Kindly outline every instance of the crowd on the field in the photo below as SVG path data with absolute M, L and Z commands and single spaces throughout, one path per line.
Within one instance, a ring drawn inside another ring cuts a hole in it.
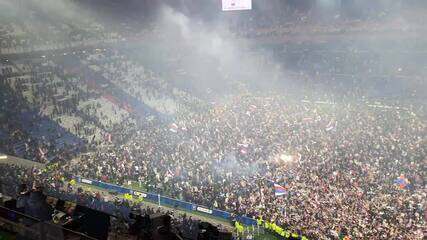
M 344 233 L 356 238 L 402 239 L 419 237 L 425 222 L 425 177 L 422 171 L 426 156 L 425 138 L 426 134 L 425 120 L 416 107 L 400 108 L 393 106 L 369 106 L 359 100 L 348 98 L 337 100 L 318 98 L 327 101 L 315 102 L 314 96 L 301 100 L 272 93 L 262 95 L 249 93 L 231 97 L 217 103 L 211 103 L 195 108 L 180 108 L 172 122 L 165 122 L 155 118 L 146 119 L 142 123 L 125 121 L 108 128 L 109 137 L 90 142 L 93 132 L 85 132 L 88 143 L 102 148 L 90 148 L 88 154 L 80 156 L 79 162 L 61 165 L 59 170 L 42 176 L 55 179 L 75 175 L 138 188 L 195 203 L 273 222 L 292 231 L 299 231 L 312 238 L 336 237 Z M 13 96 L 24 89 L 22 82 L 9 79 L 15 69 L 9 66 L 5 68 L 2 88 L 12 90 L 0 92 L 8 104 L 2 105 L 5 113 L 2 130 L 13 139 L 19 138 L 24 127 L 19 125 L 19 111 L 28 108 L 24 99 L 32 103 L 39 109 L 59 108 L 48 116 L 55 119 L 56 113 L 77 114 L 76 104 L 99 93 L 78 89 L 79 84 L 61 75 L 62 72 L 40 74 L 55 83 L 50 87 L 42 80 L 42 87 L 29 86 L 34 88 L 29 96 Z M 133 64 L 118 65 L 113 62 L 103 64 L 87 59 L 92 67 L 96 65 L 118 70 L 115 74 L 105 69 L 105 77 L 118 83 L 128 74 L 132 75 Z M 43 162 L 48 162 L 34 157 L 32 151 L 40 158 L 43 152 L 55 151 L 55 143 L 45 140 L 46 147 L 28 144 L 24 157 Z M 77 94 L 76 100 L 63 105 L 52 102 L 53 96 L 63 87 L 65 96 Z M 283 186 L 288 190 L 284 196 L 274 196 L 273 182 Z M 88 112 L 80 120 L 80 126 L 88 125 L 96 112 Z M 401 189 L 394 182 L 401 175 L 410 182 Z M 52 182 L 54 188 L 61 188 L 64 183 Z M 97 118 L 100 123 L 109 126 L 103 118 Z M 141 85 L 141 89 L 150 88 L 150 84 Z M 79 131 L 79 125 L 75 125 L 74 130 Z M 111 112 L 104 117 L 118 114 Z M 66 160 L 72 156 L 61 156 Z M 192 102 L 196 107 L 200 102 Z M 136 92 L 129 90 L 129 95 Z
M 0 64 L 0 151 L 42 163 L 60 162 L 59 167 L 44 171 L 33 169 L 28 171 L 10 166 L 0 165 L 2 182 L 12 182 L 6 192 L 14 192 L 13 186 L 25 182 L 36 182 L 48 189 L 63 193 L 77 193 L 81 202 L 112 201 L 99 193 L 90 193 L 74 187 L 68 182 L 73 175 L 131 187 L 275 223 L 293 232 L 299 232 L 313 239 L 337 239 L 344 234 L 356 239 L 422 239 L 426 221 L 426 198 L 425 166 L 427 159 L 425 108 L 414 104 L 406 107 L 365 102 L 368 91 L 369 82 L 375 78 L 381 93 L 385 92 L 384 87 L 394 84 L 393 75 L 412 82 L 405 96 L 422 95 L 425 79 L 412 76 L 418 59 L 413 59 L 403 66 L 399 63 L 383 70 L 380 57 L 374 54 L 358 52 L 357 47 L 338 54 L 310 49 L 300 45 L 298 53 L 285 48 L 275 52 L 278 58 L 283 59 L 299 78 L 314 79 L 298 98 L 278 92 L 241 93 L 213 102 L 196 98 L 174 87 L 155 73 L 119 51 L 114 50 L 79 53 L 75 57 L 93 74 L 89 77 L 70 73 L 49 57 L 36 60 Z M 96 43 L 100 38 L 119 39 L 118 34 L 106 33 L 98 26 L 89 26 L 87 31 L 74 31 L 74 27 L 61 24 L 54 25 L 45 39 L 42 33 L 28 34 L 31 25 L 9 23 L 0 26 L 0 53 L 11 53 L 76 46 L 82 43 Z M 261 19 L 257 17 L 243 23 L 235 22 L 234 31 L 243 37 L 264 36 L 281 36 L 287 33 L 321 33 L 341 32 L 351 24 L 353 31 L 383 30 L 364 22 L 319 26 L 304 23 L 309 21 L 306 15 L 295 12 L 289 17 L 298 20 L 282 26 L 289 16 L 275 19 Z M 116 89 L 161 115 L 174 116 L 165 121 L 156 117 L 141 119 L 134 114 L 136 110 L 115 102 Z M 275 196 L 273 183 L 286 187 L 286 195 Z M 96 75 L 109 81 L 96 83 L 91 78 Z M 405 185 L 395 183 L 398 179 L 405 179 Z M 50 214 L 40 213 L 40 219 Z M 79 153 L 86 153 L 71 161 Z M 339 99 L 346 90 L 345 98 Z
M 35 176 L 52 179 L 68 178 L 66 174 L 77 174 L 81 176 L 124 185 L 131 180 L 147 190 L 208 206 L 263 219 L 316 238 L 332 237 L 344 232 L 356 238 L 415 238 L 420 236 L 425 216 L 425 181 L 422 170 L 426 155 L 425 138 L 426 128 L 422 120 L 412 113 L 403 111 L 372 109 L 356 104 L 317 105 L 313 103 L 296 103 L 284 98 L 271 96 L 265 97 L 241 96 L 224 106 L 215 106 L 205 112 L 185 115 L 175 124 L 169 125 L 153 124 L 143 129 L 127 129 L 134 134 L 130 141 L 120 143 L 120 133 L 114 133 L 113 138 L 118 137 L 113 146 L 83 157 L 78 164 L 68 164 L 57 172 L 45 173 L 33 172 Z M 288 192 L 285 196 L 275 197 L 272 182 L 285 186 Z M 402 174 L 411 182 L 401 190 L 394 182 Z M 65 186 L 55 181 L 49 184 L 58 189 Z M 3 171 L 12 176 L 20 175 L 11 171 Z
M 79 172 L 82 176 L 125 185 L 132 180 L 149 191 L 159 192 L 166 195 L 212 207 L 269 220 L 293 230 L 301 230 L 310 236 L 320 238 L 346 230 L 357 238 L 391 238 L 419 236 L 424 222 L 425 181 L 421 170 L 426 157 L 425 138 L 426 129 L 422 120 L 408 112 L 393 110 L 370 109 L 363 105 L 340 103 L 331 106 L 299 103 L 277 97 L 259 97 L 243 96 L 224 106 L 216 106 L 206 112 L 184 115 L 175 124 L 161 126 L 151 125 L 144 129 L 128 129 L 135 133 L 129 142 L 116 142 L 114 147 L 85 156 L 79 165 L 70 166 L 73 172 Z M 286 186 L 289 193 L 282 197 L 274 197 L 272 181 Z M 403 174 L 411 183 L 405 190 L 397 189 L 393 181 Z M 115 133 L 118 139 L 122 133 Z

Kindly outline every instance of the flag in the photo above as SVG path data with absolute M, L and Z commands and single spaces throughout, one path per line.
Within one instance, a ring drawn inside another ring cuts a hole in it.
M 40 159 L 45 160 L 47 160 L 46 153 L 47 155 L 47 150 L 45 151 L 40 147 L 38 148 Z
M 407 186 L 411 183 L 410 182 L 403 174 L 398 177 L 398 178 L 394 180 L 394 184 L 396 184 L 400 189 L 404 189 L 408 187 Z
M 128 113 L 132 113 L 133 111 L 133 109 L 131 105 L 127 103 L 124 103 L 123 105 L 123 109 L 127 111 Z
M 248 149 L 249 145 L 245 143 L 241 144 L 239 143 L 237 144 L 239 147 L 239 152 L 244 155 L 248 153 Z
M 46 153 L 47 152 L 44 152 L 42 148 L 39 147 L 38 150 L 41 158 L 44 158 Z
M 276 183 L 273 183 L 274 185 L 275 196 L 281 196 L 286 194 L 287 192 L 287 188 L 284 187 Z
M 173 123 L 170 125 L 170 126 L 169 130 L 174 133 L 177 133 L 179 128 L 177 124 Z
M 168 168 L 166 175 L 166 176 L 170 178 L 174 177 L 174 173 L 169 169 Z
M 313 119 L 309 117 L 305 117 L 307 118 L 303 118 L 302 121 L 303 122 L 311 122 Z
M 325 130 L 328 132 L 332 130 L 337 126 L 337 122 L 335 120 L 335 122 L 331 120 L 326 127 Z
M 108 132 L 105 136 L 105 140 L 110 143 L 112 143 L 112 135 L 109 133 Z

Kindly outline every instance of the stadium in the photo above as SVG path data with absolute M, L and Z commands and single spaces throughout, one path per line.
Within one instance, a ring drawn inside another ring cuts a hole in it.
M 426 239 L 427 89 L 427 2 L 423 0 L 65 0 L 0 0 L 0 239 L 27 240 L 118 240 L 127 239 L 168 240 L 179 239 L 194 240 L 375 239 Z

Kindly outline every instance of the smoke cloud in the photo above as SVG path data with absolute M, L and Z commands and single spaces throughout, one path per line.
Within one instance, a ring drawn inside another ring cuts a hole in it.
M 186 70 L 187 74 L 194 77 L 192 84 L 198 87 L 204 87 L 208 86 L 220 88 L 226 88 L 232 85 L 236 82 L 266 84 L 263 79 L 273 80 L 278 74 L 277 64 L 266 64 L 262 61 L 270 57 L 261 54 L 253 49 L 249 42 L 243 39 L 235 37 L 229 30 L 227 22 L 223 21 L 218 21 L 207 23 L 192 18 L 165 5 L 163 5 L 160 10 L 156 22 L 157 32 L 161 34 L 164 44 L 152 43 L 160 47 L 159 51 L 169 51 L 170 55 L 180 55 L 179 63 L 182 68 Z

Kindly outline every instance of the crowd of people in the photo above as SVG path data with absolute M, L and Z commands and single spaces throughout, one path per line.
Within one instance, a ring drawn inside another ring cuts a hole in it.
M 302 3 L 300 7 L 281 1 L 271 1 L 268 7 L 263 7 L 247 13 L 238 14 L 229 16 L 229 23 L 231 31 L 239 36 L 253 38 L 273 38 L 278 37 L 285 38 L 291 35 L 297 36 L 312 35 L 326 35 L 367 34 L 377 34 L 395 32 L 413 33 L 417 31 L 425 31 L 422 21 L 423 10 L 402 6 L 401 7 L 391 4 L 383 4 L 379 3 L 377 7 L 371 7 L 362 8 L 355 2 L 343 3 L 339 5 L 332 3 L 328 6 L 322 6 L 322 4 L 306 4 Z
M 176 87 L 120 49 L 82 51 L 72 56 L 81 68 L 74 73 L 60 63 L 66 56 L 11 61 L 0 64 L 0 148 L 2 152 L 43 163 L 60 162 L 59 166 L 43 171 L 39 169 L 24 170 L 16 167 L 0 165 L 3 174 L 0 179 L 19 185 L 20 181 L 42 183 L 47 189 L 66 194 L 77 194 L 79 202 L 114 201 L 99 193 L 91 193 L 76 189 L 69 182 L 73 175 L 135 188 L 214 208 L 271 222 L 291 231 L 300 233 L 314 239 L 337 239 L 344 234 L 356 239 L 422 239 L 426 221 L 425 165 L 427 160 L 425 106 L 414 103 L 407 96 L 425 98 L 421 90 L 425 85 L 422 71 L 416 71 L 421 57 L 402 63 L 406 57 L 396 57 L 397 61 L 383 64 L 384 58 L 369 52 L 359 52 L 355 43 L 336 52 L 329 51 L 332 46 L 326 45 L 322 51 L 316 51 L 317 46 L 290 46 L 275 52 L 275 56 L 299 78 L 311 79 L 294 85 L 293 90 L 259 91 L 233 89 L 233 93 L 225 96 L 220 93 L 205 98 L 193 95 Z M 292 24 L 264 31 L 258 29 L 269 25 L 286 21 L 280 18 L 248 22 L 248 31 L 236 22 L 242 36 L 275 35 L 292 32 L 318 32 L 319 26 Z M 26 40 L 19 40 L 14 33 L 17 26 L 6 24 L 0 27 L 0 47 L 10 53 L 21 47 L 25 51 L 37 50 Z M 408 85 L 399 100 L 404 106 L 386 100 L 381 103 L 368 89 L 375 88 L 374 78 L 383 94 L 384 87 L 400 81 Z M 170 118 L 146 117 L 137 116 L 131 106 L 123 103 L 124 99 L 133 99 L 134 106 L 141 105 Z M 276 196 L 273 183 L 283 186 L 287 192 L 281 196 Z M 363 22 L 353 28 L 364 31 L 373 27 Z M 295 11 L 294 17 L 301 23 L 309 21 Z M 81 37 L 70 37 L 72 43 L 86 39 Z M 59 45 L 71 46 L 57 37 Z M 332 28 L 328 26 L 320 31 L 327 32 Z M 342 23 L 338 28 L 346 28 L 346 23 Z
M 100 51 L 86 54 L 81 56 L 84 63 L 92 67 L 95 72 L 99 72 L 104 77 L 109 80 L 130 95 L 136 98 L 156 111 L 166 115 L 171 115 L 175 114 L 177 106 L 175 102 L 179 91 L 177 88 L 173 89 L 165 80 L 158 77 L 154 72 L 144 68 L 144 66 L 131 61 L 128 57 L 116 50 L 112 49 L 107 51 Z
M 8 54 L 30 52 L 40 50 L 48 50 L 87 46 L 93 46 L 118 42 L 133 39 L 138 41 L 150 36 L 162 35 L 161 30 L 157 28 L 155 21 L 148 19 L 143 20 L 139 19 L 126 18 L 115 16 L 120 20 L 120 24 L 113 24 L 105 19 L 85 16 L 80 19 L 70 19 L 69 11 L 62 16 L 53 15 L 46 19 L 32 12 L 41 11 L 33 6 L 17 10 L 13 4 L 4 4 L 1 10 L 3 23 L 0 27 L 0 52 Z M 270 5 L 275 7 L 257 9 L 248 13 L 237 14 L 227 17 L 225 22 L 230 32 L 239 37 L 248 38 L 264 38 L 321 34 L 364 33 L 382 33 L 386 32 L 401 33 L 411 33 L 425 31 L 423 24 L 423 12 L 409 8 L 401 11 L 393 11 L 389 9 L 378 9 L 358 17 L 348 17 L 347 12 L 336 9 L 325 16 L 318 13 L 324 11 L 313 6 L 298 7 L 272 1 Z M 97 7 L 88 3 L 86 7 L 90 9 Z M 143 22 L 143 24 L 135 24 L 135 22 Z
M 109 101 L 103 93 L 95 89 L 91 89 L 80 76 L 67 74 L 63 68 L 51 59 L 45 59 L 30 58 L 16 63 L 5 62 L 1 64 L 0 84 L 2 88 L 1 95 L 2 120 L 0 130 L 0 140 L 4 144 L 0 147 L 4 152 L 40 162 L 47 162 L 58 157 L 62 159 L 61 155 L 65 153 L 80 149 L 85 146 L 100 145 L 108 135 L 109 131 L 125 121 L 132 122 L 129 118 L 129 113 Z
M 94 192 L 77 187 L 71 180 L 71 182 L 59 172 L 57 168 L 43 169 L 18 167 L 20 166 L 1 163 L 0 168 L 5 174 L 0 177 L 0 187 L 1 191 L 7 194 L 4 196 L 16 198 L 16 207 L 14 210 L 44 222 L 54 222 L 60 220 L 54 218 L 58 211 L 55 206 L 58 200 L 65 201 L 63 212 L 66 214 L 64 227 L 69 228 L 77 223 L 71 224 L 72 219 L 79 219 L 76 210 L 76 204 L 91 207 L 104 203 L 113 203 L 116 207 L 111 213 L 109 235 L 112 239 L 135 238 L 134 235 L 144 239 L 176 239 L 174 238 L 164 238 L 164 235 L 173 233 L 186 239 L 197 239 L 201 229 L 201 220 L 187 215 L 174 210 L 169 210 L 140 203 L 132 202 L 117 196 L 103 195 L 99 192 Z M 144 225 L 144 218 L 154 214 L 162 214 L 168 216 L 168 222 L 162 224 L 158 227 L 153 229 Z M 224 226 L 218 225 L 219 230 L 224 231 L 229 231 Z M 33 220 L 29 221 L 22 221 L 29 226 L 33 225 Z M 123 207 L 127 209 L 125 212 L 119 211 Z M 84 233 L 84 231 L 72 228 Z
M 160 127 L 152 125 L 144 129 L 132 129 L 135 133 L 129 142 L 117 142 L 116 146 L 84 157 L 79 165 L 71 166 L 71 172 L 78 172 L 85 177 L 126 185 L 129 180 L 138 183 L 149 191 L 153 191 L 184 200 L 237 213 L 269 220 L 293 230 L 301 230 L 314 238 L 323 238 L 334 232 L 338 233 L 345 229 L 356 238 L 402 238 L 419 236 L 424 222 L 424 181 L 421 169 L 425 159 L 424 138 L 426 129 L 424 123 L 414 114 L 397 110 L 386 110 L 370 109 L 363 105 L 338 104 L 330 106 L 296 103 L 277 97 L 246 97 L 237 98 L 226 106 L 217 106 L 203 113 L 195 113 L 182 116 L 176 124 Z M 289 193 L 284 197 L 274 197 L 271 181 L 287 186 Z M 393 181 L 403 174 L 411 183 L 410 189 L 398 190 Z M 294 161 L 287 161 L 289 154 Z
M 344 231 L 355 238 L 415 238 L 421 236 L 424 223 L 425 203 L 424 176 L 421 170 L 425 160 L 425 125 L 414 113 L 396 110 L 380 110 L 356 104 L 317 105 L 313 103 L 296 103 L 281 97 L 265 97 L 241 96 L 224 106 L 216 106 L 206 112 L 183 115 L 176 125 L 157 125 L 153 122 L 144 129 L 127 129 L 134 134 L 129 142 L 120 142 L 120 135 L 130 133 L 114 133 L 115 145 L 83 157 L 78 164 L 66 164 L 55 174 L 49 173 L 55 180 L 71 174 L 78 174 L 84 177 L 125 185 L 130 181 L 134 181 L 147 190 L 208 206 L 271 221 L 292 230 L 300 230 L 309 236 L 316 238 L 333 237 Z M 288 195 L 275 197 L 271 181 L 287 187 Z M 409 179 L 410 185 L 401 190 L 395 186 L 394 180 L 402 175 Z M 4 170 L 11 176 L 21 175 L 16 172 Z M 58 189 L 62 186 L 54 182 L 52 186 Z
M 423 110 L 414 107 L 400 108 L 393 106 L 370 106 L 353 98 L 346 98 L 341 100 L 316 102 L 310 97 L 302 100 L 272 92 L 267 94 L 249 93 L 224 98 L 221 102 L 200 104 L 201 100 L 188 106 L 188 97 L 183 107 L 177 108 L 173 122 L 167 122 L 154 118 L 137 121 L 116 123 L 108 129 L 109 138 L 92 142 L 93 147 L 82 151 L 88 153 L 80 156 L 78 162 L 65 160 L 56 173 L 49 173 L 54 179 L 74 175 L 121 185 L 127 185 L 202 205 L 273 222 L 294 232 L 299 231 L 312 238 L 336 237 L 344 232 L 355 238 L 416 238 L 422 235 L 422 228 L 425 223 L 425 182 L 422 170 L 426 155 L 425 142 L 426 129 L 425 122 L 417 113 Z M 2 87 L 12 91 L 2 91 L 3 98 L 8 104 L 2 106 L 7 114 L 2 129 L 12 136 L 7 143 L 23 134 L 24 126 L 16 126 L 19 122 L 18 113 L 23 109 L 28 109 L 26 100 L 40 109 L 58 108 L 47 116 L 53 119 L 57 113 L 76 115 L 79 102 L 100 94 L 78 90 L 79 80 L 62 76 L 61 71 L 49 69 L 51 73 L 33 74 L 34 79 L 51 79 L 38 87 L 31 84 L 31 97 L 17 97 L 16 93 L 23 92 L 25 79 L 11 80 L 10 75 L 16 71 L 10 65 L 3 73 Z M 29 144 L 24 157 L 40 161 L 40 152 L 55 151 L 56 144 L 47 142 L 46 148 Z M 105 77 L 118 82 L 134 65 L 118 66 L 116 76 L 106 70 Z M 63 106 L 52 100 L 63 86 L 65 96 L 76 96 L 74 100 Z M 279 197 L 275 196 L 272 182 L 287 187 L 287 195 Z M 411 183 L 401 190 L 394 182 L 401 175 Z M 96 104 L 83 110 L 86 116 L 94 116 L 99 108 Z M 108 127 L 107 115 L 116 116 L 113 112 L 96 118 Z M 81 126 L 90 123 L 92 118 L 82 118 Z M 71 159 L 73 155 L 62 154 L 61 159 Z M 22 69 L 41 69 L 34 67 L 24 67 L 20 65 Z M 89 140 L 93 133 L 89 131 L 86 135 Z M 70 130 L 80 131 L 78 125 Z M 20 129 L 19 133 L 11 134 L 15 129 Z M 152 86 L 142 84 L 141 89 Z M 33 158 L 34 151 L 39 158 Z M 92 61 L 89 65 L 100 64 Z
M 54 9 L 63 4 L 51 5 L 53 9 L 45 8 L 49 3 L 38 2 L 10 1 L 5 1 L 0 4 L 0 17 L 2 24 L 0 27 L 0 53 L 5 54 L 13 54 L 45 50 L 60 49 L 73 47 L 115 42 L 121 38 L 117 32 L 109 31 L 102 22 L 90 17 L 83 17 L 79 19 L 72 19 L 71 12 L 76 10 L 66 9 Z M 53 10 L 64 13 L 60 17 L 54 13 L 46 13 Z

